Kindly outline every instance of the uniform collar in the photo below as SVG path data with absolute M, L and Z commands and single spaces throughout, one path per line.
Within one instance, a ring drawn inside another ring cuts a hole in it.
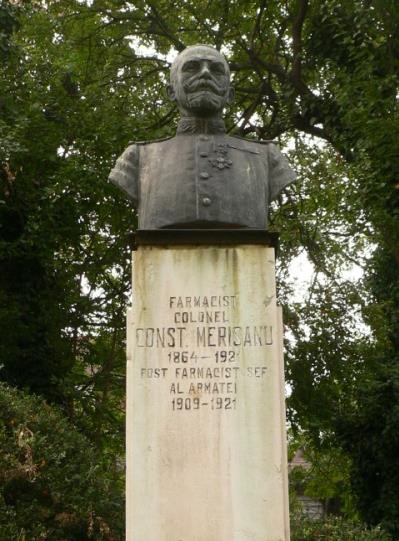
M 178 122 L 176 134 L 224 134 L 226 131 L 224 121 L 220 118 L 208 119 L 192 117 L 182 117 Z

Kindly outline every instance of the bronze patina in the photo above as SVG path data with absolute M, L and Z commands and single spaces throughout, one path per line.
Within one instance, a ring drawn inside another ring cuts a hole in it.
M 130 145 L 118 159 L 109 179 L 130 198 L 138 212 L 139 228 L 149 230 L 167 228 L 245 228 L 266 229 L 269 202 L 276 198 L 284 187 L 295 180 L 295 174 L 274 142 L 250 140 L 227 135 L 222 117 L 223 109 L 233 100 L 233 90 L 230 84 L 230 71 L 226 60 L 217 50 L 205 45 L 195 45 L 187 48 L 178 55 L 172 65 L 170 78 L 169 97 L 176 102 L 181 115 L 177 128 L 176 136 L 160 141 L 137 142 Z

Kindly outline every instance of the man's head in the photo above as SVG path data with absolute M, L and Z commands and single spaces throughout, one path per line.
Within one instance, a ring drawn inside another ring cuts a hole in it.
M 220 114 L 226 104 L 231 102 L 233 98 L 233 90 L 230 86 L 230 70 L 224 57 L 215 49 L 206 45 L 194 45 L 186 48 L 177 56 L 171 67 L 169 93 L 170 98 L 177 102 L 180 112 L 184 115 L 204 117 L 212 117 Z

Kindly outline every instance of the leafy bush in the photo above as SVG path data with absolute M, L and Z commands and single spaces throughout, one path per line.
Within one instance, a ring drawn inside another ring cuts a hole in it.
M 123 534 L 123 505 L 122 492 L 117 466 L 102 464 L 100 457 L 90 442 L 69 423 L 61 413 L 38 398 L 26 395 L 0 383 L 0 541 L 16 540 L 21 541 L 119 541 Z
M 331 517 L 321 520 L 312 520 L 299 513 L 294 513 L 291 517 L 291 541 L 390 541 L 391 537 L 384 531 L 379 528 L 368 529 L 364 524 L 339 517 Z

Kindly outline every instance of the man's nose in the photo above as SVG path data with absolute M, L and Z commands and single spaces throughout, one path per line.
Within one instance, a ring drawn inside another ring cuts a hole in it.
M 205 61 L 206 62 L 202 62 L 201 67 L 200 74 L 201 78 L 211 78 L 211 75 L 209 63 Z

